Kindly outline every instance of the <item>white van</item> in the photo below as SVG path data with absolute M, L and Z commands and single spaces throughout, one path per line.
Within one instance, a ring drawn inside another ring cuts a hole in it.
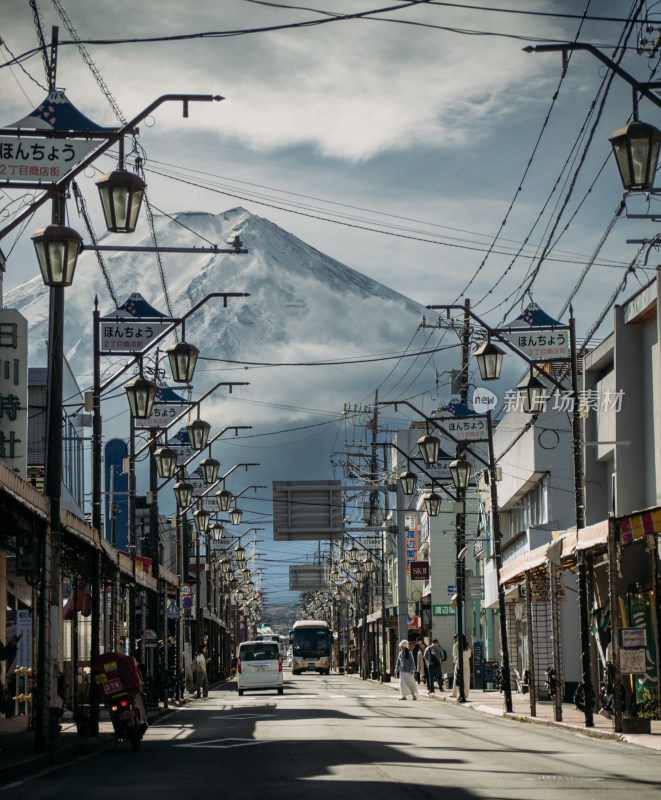
M 241 697 L 245 690 L 268 689 L 277 689 L 279 695 L 283 694 L 284 689 L 283 684 L 282 656 L 278 642 L 268 641 L 249 641 L 240 643 L 237 666 L 237 676 L 238 692 Z

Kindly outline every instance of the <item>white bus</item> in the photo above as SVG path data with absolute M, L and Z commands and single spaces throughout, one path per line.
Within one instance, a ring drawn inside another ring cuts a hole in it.
M 292 645 L 292 674 L 297 675 L 304 671 L 312 671 L 328 675 L 331 667 L 331 651 L 333 639 L 332 633 L 327 622 L 316 620 L 299 620 L 294 623 L 293 629 L 290 633 L 290 641 Z

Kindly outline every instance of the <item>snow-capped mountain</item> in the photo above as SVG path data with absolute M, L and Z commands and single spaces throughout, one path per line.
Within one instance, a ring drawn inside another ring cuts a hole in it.
M 408 375 L 411 358 L 398 365 L 397 355 L 407 349 L 426 311 L 422 306 L 314 249 L 276 225 L 239 207 L 220 214 L 186 213 L 155 218 L 159 246 L 199 247 L 212 243 L 224 248 L 238 235 L 248 254 L 162 254 L 162 259 L 174 316 L 183 314 L 212 292 L 247 292 L 250 297 L 230 298 L 225 309 L 221 299 L 211 299 L 186 321 L 186 339 L 202 351 L 194 376 L 194 398 L 219 381 L 250 382 L 247 386 L 219 389 L 202 405 L 201 416 L 212 424 L 212 432 L 231 425 L 253 426 L 236 438 L 229 433 L 214 443 L 212 455 L 221 461 L 221 475 L 239 462 L 260 465 L 233 473 L 227 487 L 236 494 L 247 485 L 266 487 L 241 497 L 245 524 L 266 527 L 261 548 L 283 564 L 269 567 L 261 586 L 287 601 L 287 569 L 293 550 L 308 552 L 301 545 L 272 543 L 269 527 L 272 480 L 326 479 L 333 477 L 328 455 L 354 431 L 353 423 L 345 430 L 344 404 L 371 403 L 375 390 L 390 373 L 406 376 L 396 391 L 406 391 L 423 373 L 428 386 L 430 377 L 420 361 Z M 90 387 L 92 367 L 92 314 L 97 294 L 102 317 L 116 311 L 94 253 L 85 252 L 79 260 L 73 286 L 65 290 L 65 353 L 83 391 Z M 106 253 L 106 262 L 120 306 L 135 292 L 160 312 L 168 313 L 154 253 Z M 19 309 L 29 320 L 30 364 L 45 366 L 49 292 L 38 277 L 5 294 L 5 306 Z M 103 437 L 128 437 L 127 404 L 121 386 L 127 375 L 103 398 Z M 151 246 L 151 237 L 145 223 L 133 236 L 107 235 L 103 244 Z M 102 359 L 104 380 L 118 370 L 125 357 Z M 173 513 L 174 498 L 166 491 L 159 493 L 159 511 Z M 138 493 L 147 490 L 144 464 L 138 468 Z
M 204 247 L 211 243 L 223 247 L 238 235 L 249 254 L 230 255 L 196 254 L 165 254 L 161 255 L 174 314 L 183 314 L 212 291 L 247 292 L 250 298 L 230 299 L 226 309 L 220 300 L 211 300 L 187 322 L 186 338 L 200 348 L 203 357 L 265 362 L 319 361 L 402 349 L 409 340 L 424 311 L 420 305 L 318 251 L 276 225 L 239 207 L 217 215 L 206 213 L 179 213 L 173 218 L 155 218 L 159 246 Z M 94 297 L 98 295 L 101 315 L 111 314 L 115 309 L 93 251 L 81 255 L 72 287 L 66 290 L 65 354 L 82 385 L 86 385 L 91 371 L 92 316 Z M 103 253 L 120 305 L 132 292 L 138 292 L 163 314 L 168 314 L 154 253 Z M 5 306 L 19 309 L 29 320 L 31 365 L 45 365 L 48 316 L 48 292 L 39 277 L 5 294 Z M 144 223 L 133 236 L 107 235 L 102 244 L 151 246 L 151 239 Z

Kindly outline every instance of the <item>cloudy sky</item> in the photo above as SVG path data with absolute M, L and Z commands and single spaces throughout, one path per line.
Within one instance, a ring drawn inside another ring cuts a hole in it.
M 163 105 L 140 129 L 154 211 L 221 211 L 240 205 L 279 224 L 323 252 L 423 304 L 447 303 L 466 296 L 491 325 L 516 316 L 530 297 L 556 317 L 572 295 L 580 335 L 589 330 L 621 280 L 638 247 L 625 240 L 653 236 L 653 222 L 620 218 L 604 238 L 623 194 L 607 138 L 631 113 L 631 91 L 621 79 L 605 85 L 609 72 L 591 55 L 576 52 L 563 79 L 560 54 L 526 54 L 521 49 L 530 44 L 577 40 L 593 43 L 611 57 L 618 42 L 627 44 L 621 67 L 645 81 L 659 65 L 640 38 L 656 39 L 661 18 L 653 3 L 600 0 L 494 0 L 479 6 L 468 3 L 416 2 L 381 5 L 364 0 L 310 0 L 303 6 L 242 0 L 178 2 L 166 0 L 106 4 L 69 0 L 63 7 L 121 113 L 129 119 L 159 96 L 172 93 L 221 94 L 223 103 L 191 104 L 189 119 L 182 118 L 180 104 Z M 0 61 L 2 124 L 18 121 L 45 97 L 44 67 L 39 53 L 31 9 L 25 0 L 5 0 Z M 116 125 L 112 108 L 53 3 L 38 2 L 45 39 L 59 25 L 57 84 L 83 112 L 102 125 Z M 12 288 L 37 274 L 28 236 L 48 218 L 42 209 L 22 232 L 9 234 L 0 244 L 9 258 L 4 286 Z M 627 294 L 646 281 L 657 258 L 653 251 L 647 262 L 628 277 Z M 10 219 L 24 201 L 19 192 L 2 190 L 2 219 Z M 640 118 L 657 125 L 658 110 L 644 101 Z M 91 170 L 84 183 L 91 210 L 97 206 Z M 114 168 L 110 157 L 98 161 L 104 172 Z M 627 24 L 632 10 L 639 12 L 636 24 Z

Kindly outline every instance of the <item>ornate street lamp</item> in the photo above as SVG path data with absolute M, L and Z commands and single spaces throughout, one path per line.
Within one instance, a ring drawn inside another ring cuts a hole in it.
M 193 486 L 185 481 L 179 481 L 173 487 L 176 499 L 177 505 L 180 508 L 187 508 L 191 502 L 193 490 Z
M 31 237 L 34 245 L 45 285 L 52 287 L 67 287 L 72 283 L 78 255 L 82 245 L 82 238 L 76 231 L 64 225 L 53 224 L 37 230 Z
M 413 494 L 415 491 L 417 480 L 417 474 L 408 470 L 400 474 L 399 478 L 404 495 L 408 496 Z
M 487 341 L 475 352 L 475 356 L 482 380 L 488 381 L 499 379 L 504 352 L 490 341 L 488 338 Z
M 235 558 L 238 563 L 245 563 L 245 548 L 240 545 L 234 548 L 234 552 Z
M 203 420 L 199 419 L 196 419 L 187 424 L 187 430 L 191 446 L 195 450 L 203 450 L 206 446 L 210 429 L 210 424 Z
M 362 569 L 368 574 L 373 572 L 374 568 L 374 562 L 370 556 L 362 564 Z
M 342 571 L 346 572 L 350 571 L 351 563 L 349 559 L 345 557 L 340 560 L 340 567 Z
M 427 515 L 431 517 L 438 515 L 441 503 L 441 497 L 433 491 L 424 497 L 424 504 Z
M 206 458 L 201 461 L 199 465 L 202 474 L 203 480 L 205 484 L 213 484 L 216 480 L 221 462 L 213 458 Z
M 176 469 L 178 457 L 178 453 L 169 447 L 165 446 L 158 449 L 154 452 L 154 460 L 159 477 L 167 479 L 172 478 Z
M 215 521 L 210 527 L 210 528 L 214 541 L 219 541 L 223 538 L 224 530 L 223 525 Z
M 137 419 L 146 419 L 150 417 L 152 412 L 155 397 L 157 390 L 156 384 L 141 375 L 128 382 L 124 387 L 126 391 L 132 415 Z
M 463 459 L 457 459 L 449 463 L 449 468 L 454 485 L 456 489 L 467 489 L 469 483 L 472 467 L 472 465 L 467 461 Z
M 522 399 L 523 409 L 524 413 L 534 413 L 543 412 L 546 400 L 546 387 L 539 379 L 532 375 L 528 379 L 523 381 L 516 387 Z
M 440 445 L 440 440 L 436 437 L 428 433 L 417 440 L 417 445 L 427 467 L 437 463 Z
M 215 493 L 216 498 L 218 507 L 220 511 L 227 512 L 229 511 L 233 498 L 233 496 L 231 492 L 225 489 L 223 489 Z
M 226 576 L 230 574 L 231 568 L 231 560 L 226 557 L 221 559 L 219 563 L 220 569 L 222 574 Z
M 183 341 L 169 347 L 166 351 L 170 364 L 174 382 L 190 384 L 192 380 L 199 352 L 198 348 L 187 342 Z
M 135 229 L 140 208 L 146 186 L 145 182 L 137 175 L 124 169 L 118 169 L 103 176 L 96 182 L 99 192 L 106 224 L 109 232 L 132 233 Z
M 653 188 L 661 141 L 661 131 L 649 124 L 635 120 L 616 130 L 609 139 L 611 143 L 624 189 L 628 191 L 649 191 Z
M 193 513 L 193 517 L 196 531 L 199 533 L 205 533 L 209 529 L 210 517 L 210 513 L 203 509 L 198 509 Z
M 239 509 L 235 507 L 229 511 L 230 521 L 232 525 L 236 525 L 240 524 L 243 512 Z
M 358 549 L 354 543 L 346 551 L 347 556 L 351 562 L 356 562 L 358 554 Z

